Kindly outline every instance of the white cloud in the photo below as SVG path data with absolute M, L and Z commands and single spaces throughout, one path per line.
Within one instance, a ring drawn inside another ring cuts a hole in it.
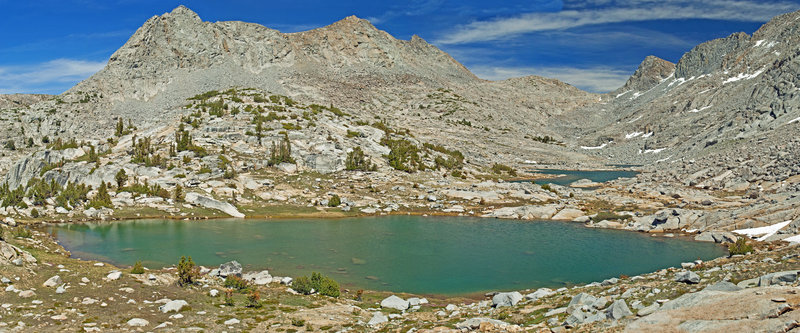
M 711 19 L 750 22 L 763 22 L 776 15 L 799 9 L 797 3 L 783 2 L 774 3 L 746 0 L 710 0 L 706 1 L 668 0 L 656 2 L 649 0 L 613 1 L 612 3 L 617 6 L 569 9 L 553 13 L 534 12 L 516 16 L 485 21 L 477 21 L 458 27 L 438 40 L 442 44 L 460 44 L 504 39 L 526 33 L 560 30 L 592 25 L 658 20 Z
M 0 66 L 0 92 L 5 93 L 54 93 L 64 91 L 80 81 L 87 78 L 101 69 L 105 66 L 105 61 L 99 62 L 69 59 L 55 59 L 47 62 L 27 65 L 5 66 Z
M 606 67 L 579 68 L 563 67 L 503 67 L 481 66 L 475 66 L 470 68 L 478 77 L 490 80 L 499 80 L 530 75 L 536 75 L 551 78 L 555 78 L 584 90 L 592 92 L 608 92 L 616 89 L 620 87 L 625 83 L 632 73 L 628 71 Z

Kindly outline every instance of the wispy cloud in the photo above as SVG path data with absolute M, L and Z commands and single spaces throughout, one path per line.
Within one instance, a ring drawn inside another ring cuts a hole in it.
M 683 0 L 666 0 L 662 1 L 642 0 L 629 0 L 627 1 L 595 1 L 589 4 L 596 6 L 569 6 L 566 2 L 564 11 L 549 13 L 535 12 L 483 21 L 476 21 L 456 28 L 443 36 L 436 42 L 443 44 L 459 44 L 500 40 L 527 33 L 560 30 L 593 25 L 658 20 L 708 19 L 747 22 L 763 22 L 776 15 L 798 9 L 799 5 L 795 2 L 774 2 L 743 0 L 711 0 L 705 1 Z
M 500 80 L 531 75 L 536 75 L 551 78 L 555 78 L 579 88 L 587 91 L 601 93 L 612 91 L 622 86 L 632 73 L 630 71 L 606 67 L 577 68 L 567 67 L 504 67 L 482 66 L 474 66 L 469 68 L 478 76 L 484 79 L 491 80 Z
M 42 63 L 26 65 L 4 66 L 0 66 L 0 93 L 59 93 L 65 91 L 73 85 L 97 72 L 105 66 L 105 61 L 91 61 L 68 59 L 57 59 Z

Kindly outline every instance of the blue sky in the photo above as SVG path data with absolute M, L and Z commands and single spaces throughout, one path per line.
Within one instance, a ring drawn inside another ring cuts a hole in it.
M 800 9 L 800 0 L 595 0 L 573 1 L 548 0 L 505 1 L 449 0 L 370 1 L 365 0 L 345 1 L 293 0 L 267 1 L 245 0 L 210 1 L 132 0 L 57 0 L 19 1 L 0 0 L 0 93 L 60 93 L 102 68 L 112 53 L 126 42 L 130 35 L 150 17 L 167 12 L 183 3 L 207 21 L 239 20 L 258 23 L 285 32 L 296 32 L 326 25 L 350 15 L 368 19 L 377 27 L 403 40 L 417 34 L 452 55 L 480 77 L 488 79 L 502 79 L 533 74 L 557 78 L 589 91 L 604 92 L 619 88 L 647 55 L 654 55 L 675 62 L 696 44 L 740 31 L 751 33 L 773 16 Z

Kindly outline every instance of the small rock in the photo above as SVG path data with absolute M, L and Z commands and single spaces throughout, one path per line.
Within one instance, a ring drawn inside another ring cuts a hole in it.
M 183 307 L 188 306 L 187 302 L 183 300 L 172 300 L 163 305 L 159 307 L 159 310 L 163 313 L 175 312 L 179 312 Z
M 217 275 L 224 278 L 230 275 L 233 275 L 238 277 L 242 277 L 242 268 L 241 264 L 236 261 L 230 261 L 219 266 Z
M 726 281 L 721 281 L 714 284 L 710 285 L 703 289 L 705 291 L 723 291 L 730 292 L 742 290 L 743 288 L 740 287 L 730 282 Z
M 241 323 L 239 322 L 241 321 L 235 318 L 233 318 L 228 320 L 227 320 L 222 323 L 225 325 L 233 325 Z
M 606 314 L 609 319 L 616 320 L 629 316 L 633 314 L 628 307 L 624 300 L 617 300 L 610 306 L 606 312 Z
M 209 291 L 209 295 L 212 297 L 217 297 L 219 295 L 219 291 L 217 289 L 213 289 Z
M 141 318 L 133 318 L 128 321 L 127 320 L 127 325 L 133 327 L 143 327 L 149 325 L 149 321 L 146 320 Z
M 690 284 L 696 284 L 700 282 L 701 278 L 695 273 L 691 271 L 684 271 L 686 272 L 681 272 L 676 274 L 676 276 L 675 281 Z
M 535 291 L 535 292 L 525 295 L 525 298 L 529 300 L 535 300 L 551 296 L 555 294 L 551 289 L 547 288 L 540 288 Z
M 375 312 L 372 318 L 369 320 L 368 325 L 371 326 L 375 326 L 384 323 L 388 322 L 388 318 L 386 316 L 379 312 Z
M 106 277 L 107 280 L 112 281 L 117 280 L 121 277 L 122 273 L 119 271 L 115 271 L 117 270 L 110 272 Z
M 641 309 L 637 312 L 637 316 L 645 316 L 653 313 L 659 309 L 660 305 L 658 303 L 654 303 L 649 306 L 645 307 Z
M 492 302 L 494 307 L 512 306 L 516 305 L 524 297 L 520 293 L 515 291 L 516 292 L 499 293 L 492 298 Z
M 21 291 L 18 295 L 19 297 L 24 298 L 28 298 L 32 297 L 36 295 L 34 291 L 32 290 L 24 290 L 26 291 Z
M 55 275 L 43 283 L 43 286 L 52 288 L 55 287 L 56 287 L 62 284 L 62 280 L 60 276 L 59 275 Z

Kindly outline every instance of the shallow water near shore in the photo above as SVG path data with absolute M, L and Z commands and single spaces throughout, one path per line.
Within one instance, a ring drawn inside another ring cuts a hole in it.
M 537 184 L 552 184 L 564 186 L 568 186 L 575 181 L 582 179 L 588 179 L 594 182 L 601 183 L 621 178 L 629 178 L 635 176 L 640 172 L 628 170 L 572 170 L 550 169 L 537 169 L 531 172 L 538 174 L 553 175 L 559 175 L 551 178 L 534 179 Z
M 617 276 L 642 274 L 696 259 L 708 260 L 726 254 L 724 248 L 710 243 L 694 242 L 682 237 L 672 238 L 654 237 L 642 233 L 586 228 L 579 224 L 562 222 L 505 220 L 465 217 L 387 216 L 333 219 L 244 220 L 232 219 L 196 221 L 154 220 L 54 225 L 46 227 L 74 257 L 107 261 L 121 265 L 130 265 L 141 259 L 146 267 L 157 268 L 176 264 L 181 255 L 190 255 L 198 265 L 213 266 L 232 260 L 241 262 L 246 270 L 269 269 L 272 275 L 293 276 L 319 271 L 338 280 L 344 288 L 394 291 L 424 294 L 458 295 L 495 290 L 517 290 L 542 287 L 555 288 L 571 284 L 581 284 Z

